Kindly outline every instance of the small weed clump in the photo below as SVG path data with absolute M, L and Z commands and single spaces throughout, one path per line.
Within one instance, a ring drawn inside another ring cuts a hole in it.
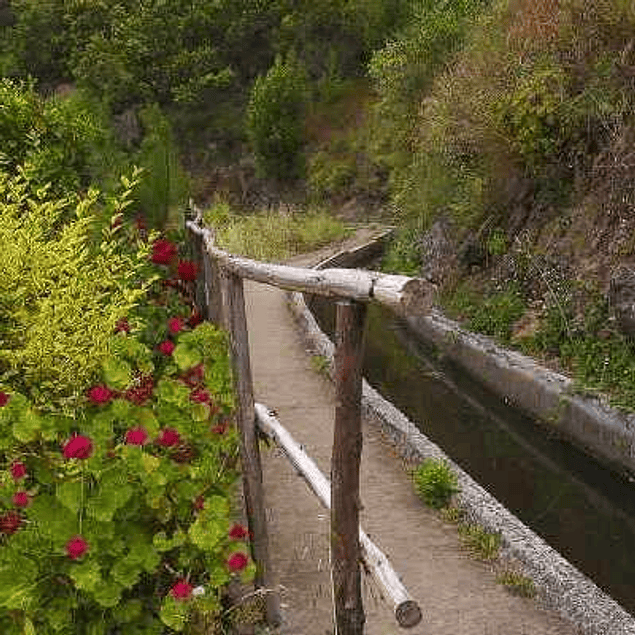
M 531 598 L 535 597 L 537 591 L 533 580 L 527 576 L 517 571 L 506 569 L 496 576 L 496 582 L 505 586 L 512 594 L 521 596 L 522 597 Z
M 313 370 L 319 374 L 328 378 L 330 376 L 329 372 L 330 368 L 330 362 L 328 358 L 322 355 L 313 355 L 310 362 Z
M 499 534 L 488 532 L 478 525 L 472 524 L 461 524 L 458 529 L 459 536 L 466 547 L 474 557 L 480 560 L 493 560 L 498 556 L 501 538 Z
M 433 459 L 427 459 L 415 471 L 413 477 L 416 488 L 419 495 L 426 504 L 435 509 L 440 509 L 448 505 L 452 496 L 460 491 L 457 481 L 457 477 L 445 461 Z

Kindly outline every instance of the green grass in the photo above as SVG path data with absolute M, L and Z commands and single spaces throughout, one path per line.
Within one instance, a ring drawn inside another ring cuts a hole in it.
M 532 579 L 525 575 L 517 571 L 509 569 L 505 569 L 496 576 L 496 582 L 506 587 L 512 594 L 527 598 L 531 598 L 535 597 L 537 592 L 536 587 Z
M 493 560 L 497 558 L 499 553 L 501 539 L 499 534 L 488 532 L 478 525 L 472 524 L 461 524 L 458 528 L 459 537 L 472 556 L 480 560 Z
M 450 467 L 445 461 L 433 459 L 427 459 L 414 471 L 413 478 L 416 489 L 419 495 L 426 504 L 435 509 L 440 509 L 448 505 L 453 495 L 460 491 L 458 485 L 456 476 Z
M 216 228 L 216 237 L 218 246 L 232 253 L 259 260 L 274 262 L 281 262 L 297 254 L 311 251 L 332 242 L 347 237 L 352 232 L 343 223 L 323 210 L 310 211 L 305 213 L 281 213 L 276 210 L 249 215 L 235 215 L 225 204 L 219 203 L 204 214 L 206 225 Z

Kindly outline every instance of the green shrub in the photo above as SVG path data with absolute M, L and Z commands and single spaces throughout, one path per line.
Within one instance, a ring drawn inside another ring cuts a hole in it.
M 308 170 L 308 180 L 311 193 L 320 197 L 342 194 L 353 182 L 356 174 L 356 160 L 354 156 L 338 156 L 323 150 L 314 154 L 309 161 Z
M 302 175 L 304 169 L 300 152 L 303 142 L 303 132 L 304 110 L 307 97 L 307 80 L 306 71 L 294 55 L 290 55 L 285 59 L 278 56 L 266 75 L 257 78 L 251 90 L 247 113 L 247 132 L 256 160 L 256 165 L 259 176 L 285 180 L 291 180 Z
M 421 267 L 421 257 L 418 244 L 421 234 L 421 230 L 419 226 L 415 225 L 401 227 L 394 235 L 389 242 L 381 263 L 381 270 L 387 273 L 392 273 L 417 277 L 420 275 Z
M 500 534 L 488 532 L 478 525 L 468 523 L 459 525 L 458 530 L 460 539 L 475 558 L 482 560 L 493 560 L 498 557 L 501 540 Z
M 431 459 L 426 459 L 418 468 L 414 474 L 414 482 L 418 493 L 426 504 L 436 509 L 440 509 L 448 505 L 453 495 L 460 491 L 456 476 L 446 461 Z
M 103 361 L 108 354 L 108 341 L 117 321 L 143 298 L 149 276 L 148 246 L 138 245 L 130 248 L 122 231 L 110 229 L 111 219 L 129 204 L 130 188 L 111 200 L 105 210 L 97 206 L 98 192 L 94 190 L 75 202 L 50 195 L 45 188 L 35 187 L 23 177 L 13 177 L 0 173 L 0 276 L 0 380 L 10 380 L 39 405 L 44 401 L 56 403 L 73 402 L 95 378 Z

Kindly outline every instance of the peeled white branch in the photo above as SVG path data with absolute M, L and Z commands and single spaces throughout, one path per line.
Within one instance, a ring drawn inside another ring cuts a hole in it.
M 392 601 L 396 619 L 401 627 L 412 627 L 419 623 L 422 618 L 420 607 L 410 596 L 386 557 L 360 527 L 359 532 L 363 560 L 371 575 Z M 256 403 L 255 407 L 257 424 L 266 435 L 274 440 L 284 451 L 295 468 L 303 477 L 324 506 L 330 510 L 331 504 L 330 483 L 314 462 L 300 447 L 288 432 L 270 412 L 266 406 Z

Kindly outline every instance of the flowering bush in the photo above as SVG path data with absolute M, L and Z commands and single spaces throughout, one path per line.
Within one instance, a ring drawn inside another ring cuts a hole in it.
M 230 421 L 234 405 L 226 335 L 207 322 L 193 328 L 182 319 L 177 330 L 169 317 L 185 312 L 176 290 L 154 286 L 145 302 L 112 324 L 107 357 L 102 361 L 99 379 L 83 393 L 83 403 L 69 413 L 42 408 L 10 384 L 0 384 L 0 632 L 4 635 L 77 635 L 160 634 L 185 630 L 193 613 L 216 615 L 220 610 L 220 590 L 235 575 L 248 582 L 253 576 L 245 528 L 230 523 L 230 496 L 238 478 L 238 437 Z M 156 260 L 154 249 L 147 261 Z M 165 268 L 165 262 L 150 265 Z

